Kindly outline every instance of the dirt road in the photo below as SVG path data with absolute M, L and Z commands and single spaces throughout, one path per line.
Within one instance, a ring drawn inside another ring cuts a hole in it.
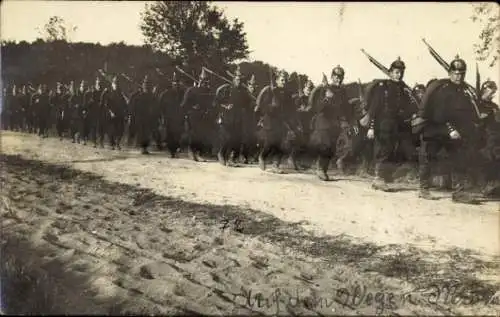
M 131 151 L 119 153 L 108 150 L 98 150 L 52 139 L 41 140 L 33 136 L 2 132 L 2 230 L 5 237 L 4 250 L 14 258 L 18 243 L 44 254 L 40 267 L 50 276 L 62 271 L 76 275 L 87 294 L 68 299 L 95 312 L 246 314 L 257 312 L 268 314 L 414 314 L 494 314 L 500 303 L 494 296 L 499 289 L 498 236 L 498 203 L 486 202 L 480 206 L 455 205 L 446 199 L 433 202 L 421 201 L 411 189 L 394 193 L 373 192 L 367 182 L 354 178 L 325 183 L 319 182 L 310 175 L 292 174 L 278 175 L 261 172 L 255 167 L 225 168 L 213 163 L 196 163 L 182 159 L 173 160 L 158 154 L 145 157 Z M 458 283 L 459 287 L 454 296 L 444 289 L 450 283 Z M 50 309 L 76 313 L 67 305 Z M 93 305 L 80 304 L 86 297 Z

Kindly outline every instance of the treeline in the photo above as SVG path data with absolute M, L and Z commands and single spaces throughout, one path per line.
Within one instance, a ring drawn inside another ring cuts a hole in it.
M 69 43 L 63 40 L 49 41 L 49 42 L 39 39 L 31 43 L 25 41 L 17 42 L 3 42 L 1 47 L 2 63 L 2 79 L 6 88 L 15 83 L 19 85 L 30 84 L 34 87 L 45 82 L 51 89 L 57 81 L 67 83 L 74 80 L 77 85 L 82 79 L 92 83 L 98 74 L 97 70 L 106 68 L 108 73 L 115 74 L 124 74 L 135 82 L 131 83 L 123 78 L 122 82 L 126 90 L 133 90 L 135 85 L 141 82 L 145 75 L 149 76 L 155 85 L 162 89 L 169 83 L 176 66 L 179 66 L 193 77 L 198 78 L 201 69 L 192 69 L 187 65 L 181 65 L 162 52 L 155 51 L 148 45 L 139 46 L 129 45 L 122 43 L 113 43 L 105 46 L 94 43 Z M 244 76 L 255 75 L 258 90 L 269 84 L 270 78 L 269 68 L 276 72 L 278 68 L 260 61 L 239 63 Z M 288 70 L 283 70 L 289 74 L 289 88 L 293 91 L 298 91 L 299 81 L 296 76 L 300 76 L 300 82 L 303 87 L 307 81 L 309 76 Z M 227 71 L 234 72 L 236 65 L 228 65 L 223 69 L 211 69 L 221 75 L 230 79 Z M 209 74 L 212 83 L 216 86 L 225 83 L 221 79 Z M 177 72 L 178 78 L 188 85 L 192 85 L 192 80 Z M 357 96 L 357 85 L 349 84 L 350 96 Z
M 2 42 L 2 80 L 9 86 L 15 83 L 36 85 L 45 83 L 51 86 L 57 81 L 68 82 L 72 80 L 76 82 L 82 80 L 93 81 L 98 74 L 97 70 L 106 67 L 108 72 L 112 74 L 125 74 L 138 84 L 146 74 L 150 77 L 154 83 L 162 84 L 169 81 L 176 66 L 179 66 L 195 78 L 199 77 L 200 69 L 190 69 L 188 65 L 179 65 L 167 55 L 160 52 L 154 52 L 148 45 L 140 46 L 127 45 L 123 43 L 113 43 L 105 46 L 93 43 L 69 43 L 61 40 L 48 42 L 38 40 L 31 43 L 25 41 L 19 42 Z M 258 61 L 250 63 L 245 62 L 240 65 L 243 74 L 255 74 L 257 85 L 261 87 L 269 83 L 269 64 Z M 229 77 L 226 71 L 235 71 L 235 65 L 229 65 L 224 69 L 211 69 L 225 77 Z M 185 76 L 177 72 L 180 79 L 190 86 L 193 82 Z M 222 84 L 223 80 L 211 75 L 211 80 L 216 84 Z M 300 75 L 303 83 L 308 79 L 306 75 Z M 291 73 L 292 79 L 297 76 L 297 73 Z M 274 71 L 277 67 L 272 67 Z

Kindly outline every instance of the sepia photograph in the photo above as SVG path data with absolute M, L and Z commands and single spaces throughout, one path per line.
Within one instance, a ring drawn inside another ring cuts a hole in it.
M 500 4 L 491 2 L 115 1 L 3 0 L 0 5 L 1 68 L 0 131 L 0 315 L 312 316 L 500 316 L 500 299 Z

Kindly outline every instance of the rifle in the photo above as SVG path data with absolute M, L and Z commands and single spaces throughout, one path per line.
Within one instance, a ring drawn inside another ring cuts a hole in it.
M 426 45 L 430 53 L 441 66 L 448 72 L 449 72 L 450 68 L 450 66 L 433 48 L 423 37 L 422 40 L 425 45 Z M 477 102 L 479 102 L 479 90 L 475 91 L 474 87 L 473 87 L 469 84 L 465 82 L 466 88 L 469 93 L 472 97 L 471 100 L 473 104 L 475 112 L 480 119 L 481 115 L 477 105 Z M 476 67 L 477 71 L 476 78 L 480 77 L 479 76 L 478 73 L 478 69 Z M 477 81 L 476 84 L 477 86 Z
M 199 84 L 199 80 L 197 80 L 192 76 L 190 75 L 179 67 L 180 66 L 175 66 L 176 69 L 181 73 L 190 79 L 194 81 L 193 82 L 196 84 Z
M 366 55 L 370 62 L 376 66 L 378 68 L 385 74 L 390 77 L 390 73 L 388 68 L 387 68 L 370 55 L 363 49 L 360 50 Z M 419 103 L 413 93 L 412 89 L 404 82 L 403 83 L 404 87 L 404 91 L 406 92 L 409 97 L 411 102 L 418 108 Z

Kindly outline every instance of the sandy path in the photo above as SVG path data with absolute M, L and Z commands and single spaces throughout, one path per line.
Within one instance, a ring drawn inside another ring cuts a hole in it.
M 485 202 L 479 206 L 455 204 L 450 201 L 449 194 L 438 194 L 445 198 L 438 201 L 426 201 L 416 198 L 415 186 L 407 186 L 406 190 L 395 193 L 383 193 L 372 190 L 367 182 L 351 177 L 342 177 L 340 181 L 324 183 L 317 181 L 312 175 L 300 174 L 279 175 L 263 172 L 254 166 L 241 168 L 226 168 L 212 162 L 197 163 L 184 159 L 171 159 L 159 153 L 146 158 L 135 151 L 113 152 L 107 149 L 101 150 L 51 139 L 41 140 L 37 137 L 6 132 L 2 136 L 2 151 L 6 154 L 19 154 L 26 158 L 32 158 L 54 163 L 60 163 L 82 170 L 102 175 L 105 179 L 152 189 L 155 193 L 194 202 L 243 206 L 267 212 L 285 221 L 307 221 L 304 227 L 320 234 L 336 235 L 345 234 L 380 245 L 408 243 L 427 250 L 444 250 L 451 247 L 465 248 L 497 256 L 500 249 L 499 216 L 500 206 L 499 202 Z
M 441 252 L 428 252 L 402 245 L 383 247 L 368 243 L 358 243 L 345 236 L 317 236 L 307 232 L 298 223 L 287 223 L 267 213 L 239 207 L 198 204 L 158 195 L 149 190 L 106 181 L 96 175 L 2 154 L 2 172 L 1 219 L 3 261 L 2 273 L 10 262 L 4 260 L 17 248 L 25 251 L 35 247 L 43 255 L 39 269 L 60 278 L 59 285 L 66 283 L 74 295 L 72 300 L 63 297 L 52 301 L 62 307 L 36 311 L 23 300 L 34 301 L 26 292 L 19 308 L 25 313 L 33 313 L 190 314 L 201 313 L 215 315 L 243 314 L 290 315 L 363 314 L 420 315 L 443 314 L 493 315 L 498 309 L 498 263 L 483 260 L 479 255 L 457 248 Z M 242 220 L 240 230 L 232 225 L 222 231 L 222 218 Z M 96 307 L 83 302 L 83 298 L 92 300 Z M 64 274 L 77 276 L 68 281 Z M 14 299 L 7 296 L 6 303 L 11 304 Z M 3 286 L 10 281 L 3 279 Z

